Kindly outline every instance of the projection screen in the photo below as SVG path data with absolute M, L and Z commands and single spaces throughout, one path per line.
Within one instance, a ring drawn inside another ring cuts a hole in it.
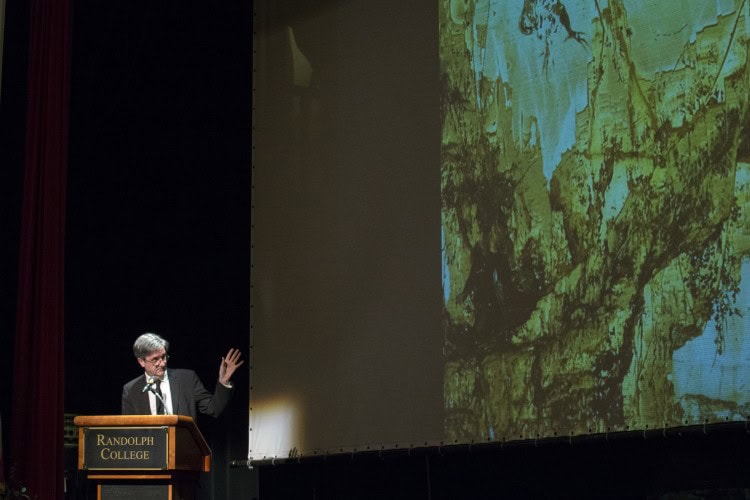
M 620 1 L 590 0 L 444 0 L 409 2 L 328 1 L 313 6 L 291 0 L 259 4 L 255 17 L 251 333 L 250 460 L 457 443 L 494 442 L 745 420 L 750 414 L 750 141 L 748 0 Z

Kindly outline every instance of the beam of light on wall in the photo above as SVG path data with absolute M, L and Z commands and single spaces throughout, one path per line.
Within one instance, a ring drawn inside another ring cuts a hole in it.
M 286 458 L 301 440 L 299 404 L 292 397 L 280 397 L 272 400 L 254 402 L 250 409 L 249 432 L 249 446 L 248 459 L 253 460 L 272 458 Z
M 294 33 L 292 29 L 288 28 L 289 43 L 292 55 L 293 69 L 293 80 L 295 86 L 300 87 L 309 88 L 311 82 L 313 70 L 309 60 L 307 58 L 298 47 Z

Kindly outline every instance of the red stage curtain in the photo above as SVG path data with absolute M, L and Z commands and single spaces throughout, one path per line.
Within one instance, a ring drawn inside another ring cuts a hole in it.
M 13 402 L 8 476 L 10 486 L 26 486 L 31 499 L 64 499 L 63 480 L 64 463 L 63 442 L 64 381 L 64 233 L 69 114 L 69 90 L 71 15 L 71 0 L 31 0 L 30 16 L 25 171 L 20 244 L 18 302 L 13 381 Z

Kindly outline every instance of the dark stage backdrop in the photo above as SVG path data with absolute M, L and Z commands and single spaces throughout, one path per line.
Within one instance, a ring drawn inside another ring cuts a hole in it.
M 249 439 L 251 459 L 439 444 L 513 440 L 746 419 L 749 405 L 748 252 L 748 1 L 670 2 L 525 0 L 517 2 L 442 0 L 411 2 L 287 2 L 256 4 L 255 25 L 251 324 L 253 360 Z
M 218 374 L 219 361 L 231 344 L 247 352 L 248 308 L 242 297 L 248 297 L 250 118 L 250 10 L 244 2 L 232 2 L 206 13 L 195 2 L 159 4 L 105 5 L 95 2 L 77 2 L 72 67 L 71 137 L 67 249 L 66 253 L 68 405 L 70 412 L 119 413 L 121 385 L 141 371 L 132 354 L 132 342 L 143 331 L 156 331 L 172 341 L 171 366 L 196 368 L 211 386 Z M 107 376 L 91 376 L 103 368 Z
M 5 28 L 5 16 L 6 4 L 5 0 L 0 0 L 0 77 L 2 77 L 2 65 L 4 50 Z M 1 100 L 2 91 L 0 88 L 0 98 Z
M 217 382 L 219 361 L 231 346 L 248 355 L 249 308 L 250 120 L 251 90 L 251 8 L 248 1 L 231 1 L 211 6 L 191 1 L 105 3 L 76 0 L 73 35 L 71 121 L 66 259 L 66 412 L 77 414 L 119 414 L 122 385 L 142 372 L 132 355 L 132 343 L 143 331 L 155 331 L 171 341 L 170 366 L 195 369 L 210 390 Z M 214 470 L 200 494 L 231 499 L 228 461 L 246 456 L 248 370 L 245 364 L 235 375 L 236 397 L 219 420 L 200 417 L 199 425 L 213 451 Z

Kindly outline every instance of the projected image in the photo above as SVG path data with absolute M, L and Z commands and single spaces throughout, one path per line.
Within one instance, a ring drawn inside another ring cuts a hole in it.
M 747 419 L 750 413 L 750 76 L 748 57 L 750 8 L 747 0 L 687 0 L 680 2 L 620 0 L 440 0 L 440 51 L 442 86 L 442 145 L 441 178 L 445 349 L 444 394 L 446 438 L 453 440 L 506 440 Z

